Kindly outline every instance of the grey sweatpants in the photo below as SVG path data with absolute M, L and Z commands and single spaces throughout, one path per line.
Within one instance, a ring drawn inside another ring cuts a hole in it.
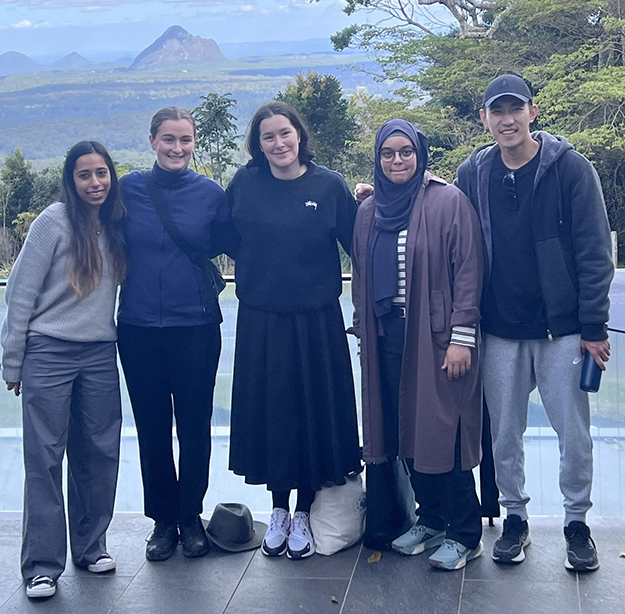
M 68 507 L 71 550 L 74 562 L 81 567 L 96 562 L 98 556 L 106 552 L 105 535 L 113 514 L 118 469 L 121 423 L 121 406 L 115 342 L 80 343 L 33 335 L 27 342 L 22 375 L 23 399 L 23 438 L 25 469 L 25 486 L 21 567 L 25 580 L 41 574 L 57 579 L 65 569 L 67 548 L 65 513 L 62 486 L 62 463 L 66 449 L 68 458 Z
M 491 421 L 496 482 L 500 492 L 500 502 L 509 515 L 516 514 L 526 521 L 529 497 L 525 491 L 525 481 L 523 435 L 526 429 L 529 395 L 537 386 L 548 417 L 558 436 L 560 455 L 559 484 L 564 499 L 565 525 L 574 520 L 585 522 L 586 513 L 592 505 L 590 498 L 592 484 L 593 466 L 588 395 L 579 388 L 582 364 L 579 335 L 570 335 L 552 340 L 508 340 L 485 333 L 482 348 L 482 372 L 484 391 Z

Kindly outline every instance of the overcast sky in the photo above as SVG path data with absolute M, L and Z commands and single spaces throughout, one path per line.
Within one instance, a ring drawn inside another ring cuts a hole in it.
M 74 50 L 86 56 L 110 52 L 138 52 L 150 44 L 170 25 L 180 25 L 193 34 L 215 39 L 218 43 L 231 42 L 288 40 L 303 40 L 309 38 L 327 37 L 350 24 L 365 20 L 367 15 L 359 14 L 350 18 L 341 11 L 344 3 L 339 0 L 324 0 L 312 4 L 305 0 L 0 0 L 0 52 L 17 51 L 33 57 L 54 56 L 59 58 Z

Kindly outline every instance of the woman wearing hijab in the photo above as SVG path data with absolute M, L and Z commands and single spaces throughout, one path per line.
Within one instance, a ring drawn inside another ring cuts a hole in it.
M 439 546 L 429 559 L 431 566 L 447 570 L 459 569 L 482 554 L 480 507 L 471 470 L 480 462 L 481 418 L 481 391 L 476 343 L 482 275 L 481 235 L 477 217 L 468 199 L 455 187 L 427 172 L 427 137 L 407 121 L 396 119 L 386 122 L 377 133 L 375 147 L 374 195 L 363 202 L 357 214 L 352 247 L 353 272 L 354 328 L 361 341 L 364 456 L 366 462 L 379 462 L 395 457 L 406 459 L 419 508 L 416 525 L 392 543 L 393 549 L 409 556 Z

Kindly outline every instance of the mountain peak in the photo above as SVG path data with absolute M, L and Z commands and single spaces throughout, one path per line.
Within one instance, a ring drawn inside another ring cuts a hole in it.
M 9 75 L 35 72 L 44 68 L 29 57 L 21 53 L 13 51 L 9 51 L 0 55 L 0 75 Z
M 178 25 L 173 25 L 166 29 L 161 38 L 190 38 L 193 36 L 189 32 L 182 27 Z
M 76 52 L 72 52 L 55 62 L 52 66 L 56 69 L 66 70 L 79 69 L 87 69 L 96 64 Z
M 205 39 L 200 36 L 193 35 L 180 26 L 175 25 L 170 27 L 155 41 L 137 56 L 130 68 L 134 69 L 157 68 L 161 66 L 191 62 L 208 62 L 221 61 L 225 58 L 218 45 L 213 39 Z

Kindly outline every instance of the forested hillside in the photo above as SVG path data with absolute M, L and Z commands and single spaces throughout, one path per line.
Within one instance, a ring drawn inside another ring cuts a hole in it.
M 242 132 L 254 111 L 260 104 L 274 97 L 297 71 L 311 68 L 340 74 L 346 91 L 355 91 L 358 86 L 365 85 L 371 91 L 388 91 L 387 87 L 376 84 L 371 77 L 337 68 L 337 53 L 260 57 L 231 61 L 224 66 L 202 65 L 177 66 L 164 70 L 130 71 L 125 69 L 45 72 L 9 76 L 0 80 L 0 161 L 19 147 L 26 157 L 40 167 L 60 158 L 78 139 L 91 138 L 102 141 L 112 152 L 120 152 L 122 161 L 129 161 L 127 151 L 148 153 L 147 131 L 151 115 L 161 107 L 172 104 L 190 108 L 197 106 L 202 95 L 232 93 L 237 101 L 236 118 Z M 367 60 L 366 55 L 349 55 L 349 61 Z
M 197 108 L 202 96 L 231 94 L 232 108 L 228 107 L 240 136 L 257 106 L 280 93 L 304 112 L 319 139 L 320 160 L 342 172 L 351 184 L 372 178 L 374 133 L 387 118 L 403 117 L 419 125 L 430 139 L 430 170 L 452 181 L 457 167 L 475 147 L 492 140 L 478 119 L 484 89 L 491 79 L 504 72 L 516 72 L 531 81 L 540 113 L 534 127 L 565 136 L 594 163 L 602 182 L 611 227 L 618 232 L 622 255 L 625 235 L 625 3 L 621 0 L 346 0 L 345 12 L 363 15 L 363 24 L 336 33 L 333 39 L 336 50 L 354 48 L 362 53 L 345 55 L 345 63 L 367 62 L 363 72 L 337 70 L 337 54 L 269 56 L 232 60 L 217 69 L 199 66 L 137 73 L 122 70 L 51 73 L 8 77 L 0 81 L 0 156 L 7 156 L 20 146 L 26 159 L 39 160 L 38 168 L 46 167 L 45 158 L 60 161 L 66 148 L 82 138 L 100 138 L 119 160 L 133 165 L 139 155 L 149 161 L 146 135 L 150 114 L 168 103 Z M 393 20 L 367 21 L 372 7 L 381 11 Z M 227 165 L 218 171 L 225 181 L 229 175 Z M 3 174 L 0 189 L 8 185 Z M 304 74 L 312 66 L 318 73 Z M 332 138 L 342 134 L 338 146 Z M 447 11 L 442 22 L 440 10 Z

